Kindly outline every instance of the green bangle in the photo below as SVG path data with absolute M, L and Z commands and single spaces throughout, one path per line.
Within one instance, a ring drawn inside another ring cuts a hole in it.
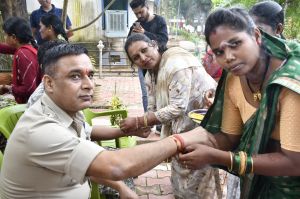
M 239 153 L 235 153 L 233 157 L 233 165 L 232 172 L 236 174 L 239 174 L 240 167 L 240 163 L 241 161 Z
M 252 156 L 248 156 L 247 159 L 246 166 L 247 164 L 246 169 L 245 175 L 246 174 L 252 173 L 253 169 L 253 161 Z

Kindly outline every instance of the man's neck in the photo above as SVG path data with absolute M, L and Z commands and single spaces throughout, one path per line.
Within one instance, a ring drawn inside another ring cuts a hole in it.
M 147 20 L 147 22 L 149 22 L 153 20 L 155 16 L 155 15 L 151 13 L 150 15 L 149 13 L 149 16 Z
M 52 4 L 44 6 L 42 8 L 45 12 L 49 12 L 52 8 Z

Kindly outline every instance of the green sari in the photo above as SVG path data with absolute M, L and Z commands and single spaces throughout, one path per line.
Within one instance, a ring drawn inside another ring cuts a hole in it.
M 265 152 L 268 142 L 275 126 L 278 97 L 283 87 L 285 87 L 299 94 L 300 94 L 300 45 L 296 42 L 279 39 L 262 32 L 263 40 L 267 50 L 272 56 L 286 61 L 280 68 L 273 72 L 263 93 L 262 99 L 259 107 L 249 120 L 245 123 L 241 139 L 237 151 L 246 151 L 248 155 L 257 154 L 261 154 Z M 283 198 L 292 199 L 300 198 L 300 177 L 278 176 L 266 176 L 249 174 L 241 177 L 241 198 L 279 199 Z M 221 132 L 222 113 L 223 107 L 224 94 L 227 72 L 224 71 L 218 85 L 214 103 L 209 110 L 201 124 L 204 128 L 213 133 Z

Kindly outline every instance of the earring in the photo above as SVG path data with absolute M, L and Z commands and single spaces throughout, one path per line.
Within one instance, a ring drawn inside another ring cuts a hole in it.
M 49 28 L 48 31 L 49 32 L 52 30 Z

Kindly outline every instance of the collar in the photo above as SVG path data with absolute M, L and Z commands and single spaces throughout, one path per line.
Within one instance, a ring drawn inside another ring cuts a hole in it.
M 84 122 L 84 119 L 83 114 L 79 111 L 76 113 L 75 118 L 70 117 L 67 113 L 58 106 L 55 103 L 45 92 L 41 98 L 41 102 L 44 107 L 44 112 L 48 117 L 52 117 L 59 121 L 64 127 L 68 128 L 75 120 Z
M 48 12 L 43 9 L 41 5 L 40 8 L 39 8 L 41 12 L 46 13 L 53 13 L 55 9 L 55 5 L 54 4 L 50 4 L 52 5 L 52 9 L 48 11 Z

